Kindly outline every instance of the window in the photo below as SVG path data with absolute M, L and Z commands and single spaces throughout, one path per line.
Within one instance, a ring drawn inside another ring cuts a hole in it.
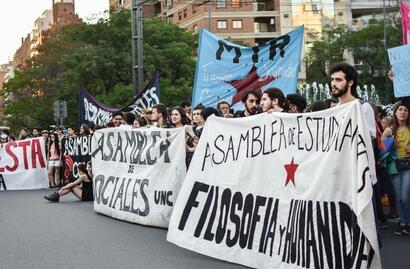
M 198 5 L 194 4 L 192 6 L 192 12 L 195 13 L 197 12 L 197 6 Z
M 227 7 L 227 0 L 217 0 L 216 5 L 217 8 L 222 8 Z
M 217 28 L 220 29 L 227 29 L 227 21 L 225 20 L 218 20 L 217 23 Z
M 231 6 L 234 7 L 240 7 L 241 5 L 240 1 L 242 0 L 231 0 Z
M 233 20 L 232 23 L 232 28 L 235 29 L 242 29 L 242 20 Z
M 181 20 L 182 20 L 182 12 L 179 12 L 178 15 L 178 19 Z
M 184 9 L 183 12 L 183 17 L 186 18 L 187 16 L 187 9 Z

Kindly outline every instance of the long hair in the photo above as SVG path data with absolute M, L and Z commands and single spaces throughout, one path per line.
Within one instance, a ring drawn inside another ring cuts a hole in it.
M 58 140 L 58 136 L 55 134 L 53 133 L 50 135 L 50 140 L 49 149 L 51 149 L 53 145 L 59 157 L 60 155 L 60 148 Z M 55 138 L 54 141 L 51 139 L 51 137 L 54 137 Z
M 84 134 L 83 132 L 84 135 L 89 135 L 90 133 L 90 129 L 88 125 L 86 124 L 81 124 L 81 126 L 84 130 Z
M 190 121 L 186 114 L 185 110 L 181 107 L 177 106 L 177 107 L 172 108 L 171 113 L 172 115 L 172 111 L 176 110 L 177 111 L 178 111 L 181 117 L 181 124 L 184 125 L 189 125 L 190 123 Z
M 396 113 L 399 107 L 402 106 L 406 107 L 409 111 L 409 107 L 405 105 L 401 100 L 394 105 L 393 112 L 393 135 L 395 136 L 397 132 L 398 126 L 399 128 L 399 123 L 397 118 Z M 406 122 L 406 125 L 409 129 L 410 125 L 410 115 L 409 115 Z
M 88 172 L 86 164 L 82 163 L 81 162 L 78 166 L 78 170 L 82 172 L 87 175 L 87 176 L 91 181 L 92 179 Z

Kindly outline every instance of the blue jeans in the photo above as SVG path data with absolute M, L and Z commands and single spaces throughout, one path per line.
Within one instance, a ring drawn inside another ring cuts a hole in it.
M 401 171 L 396 175 L 392 176 L 392 183 L 395 191 L 398 211 L 400 219 L 400 226 L 410 225 L 410 169 Z

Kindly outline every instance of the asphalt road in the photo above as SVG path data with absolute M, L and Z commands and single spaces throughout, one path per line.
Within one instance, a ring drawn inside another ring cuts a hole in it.
M 46 190 L 37 190 L 35 191 L 12 191 L 0 192 L 0 268 L 71 268 L 100 268 L 136 268 L 141 269 L 150 268 L 192 268 L 196 269 L 207 268 L 217 269 L 222 268 L 245 268 L 245 267 L 204 256 L 181 248 L 166 241 L 166 230 L 134 224 L 117 220 L 94 212 L 92 202 L 80 202 L 70 194 L 62 198 L 60 203 L 50 203 L 42 198 L 51 191 Z M 390 227 L 382 232 L 384 246 L 382 250 L 382 258 L 383 268 L 402 269 L 410 269 L 410 236 L 394 237 L 393 232 L 397 224 L 390 223 Z

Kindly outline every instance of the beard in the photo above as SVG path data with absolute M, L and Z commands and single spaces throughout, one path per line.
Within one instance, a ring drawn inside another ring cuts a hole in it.
M 258 106 L 255 106 L 251 108 L 250 108 L 246 106 L 246 111 L 251 115 L 252 115 L 256 114 L 258 110 L 257 107 Z
M 342 88 L 341 89 L 334 87 L 332 87 L 332 91 L 331 92 L 332 96 L 336 98 L 343 97 L 341 96 L 345 95 L 348 90 L 349 86 L 347 84 Z M 333 88 L 334 89 L 338 90 L 336 91 L 338 92 L 334 92 Z

